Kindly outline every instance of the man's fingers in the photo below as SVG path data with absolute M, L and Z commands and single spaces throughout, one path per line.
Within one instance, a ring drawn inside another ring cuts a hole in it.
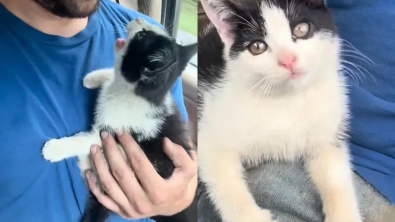
M 104 146 L 105 154 L 111 173 L 119 185 L 124 194 L 127 198 L 130 204 L 133 204 L 137 202 L 140 204 L 144 204 L 148 202 L 148 198 L 137 179 L 134 173 L 124 158 L 114 139 L 110 136 L 102 139 Z M 128 206 L 124 206 L 122 209 L 126 208 Z
M 113 200 L 119 205 L 117 206 L 125 206 L 129 204 L 128 200 L 123 192 L 109 171 L 104 158 L 98 146 L 94 145 L 91 149 L 91 154 L 97 173 L 99 181 L 103 189 L 111 198 Z
M 110 198 L 102 193 L 97 185 L 93 175 L 92 172 L 88 171 L 86 174 L 86 178 L 88 183 L 88 185 L 91 191 L 95 196 L 100 203 L 108 209 L 114 212 L 120 212 L 120 209 L 116 203 Z
M 195 197 L 196 193 L 198 176 L 196 174 L 189 183 L 185 190 L 182 194 L 178 200 L 176 205 L 187 207 L 188 206 L 192 203 Z
M 164 138 L 164 151 L 171 160 L 176 168 L 182 168 L 189 165 L 192 161 L 191 157 L 188 154 L 183 147 L 179 146 L 180 145 L 175 144 L 167 138 Z
M 127 163 L 124 157 L 112 136 L 108 135 L 105 139 L 102 135 L 103 144 L 106 158 L 111 173 L 121 188 L 128 198 L 140 196 L 143 194 L 143 190 L 141 189 L 140 185 L 135 176 L 133 171 Z
M 151 192 L 146 189 L 151 189 L 153 185 L 161 184 L 163 180 L 157 172 L 145 154 L 136 142 L 129 134 L 125 133 L 118 134 L 118 139 L 123 147 L 126 155 L 131 164 L 134 171 L 137 177 L 145 190 Z
M 189 182 L 197 173 L 197 162 L 195 162 L 196 158 L 196 156 L 193 151 L 191 151 L 192 157 L 192 158 L 188 155 L 187 151 L 182 147 L 172 142 L 167 138 L 165 138 L 164 141 L 164 150 L 165 152 L 172 161 L 174 165 L 176 168 L 171 179 L 177 179 L 178 176 L 182 176 L 186 183 L 190 183 Z

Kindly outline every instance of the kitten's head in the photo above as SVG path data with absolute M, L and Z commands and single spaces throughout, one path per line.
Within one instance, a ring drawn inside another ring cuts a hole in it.
M 144 20 L 139 18 L 132 21 L 127 27 L 127 36 L 124 46 L 117 49 L 117 56 L 119 72 L 128 83 L 134 87 L 134 92 L 138 95 L 144 97 L 152 102 L 157 103 L 162 99 L 174 84 L 176 80 L 181 74 L 187 65 L 190 59 L 196 54 L 197 48 L 196 44 L 185 46 L 178 45 L 175 40 L 168 35 L 166 31 L 155 25 L 149 24 Z
M 207 15 L 217 30 L 225 46 L 225 55 L 228 66 L 231 70 L 240 70 L 235 72 L 230 72 L 232 78 L 257 92 L 269 95 L 276 94 L 282 94 L 302 88 L 307 85 L 312 84 L 313 80 L 321 78 L 329 72 L 335 74 L 339 65 L 339 43 L 332 18 L 322 0 L 250 0 L 246 1 L 226 0 L 203 0 L 202 3 Z

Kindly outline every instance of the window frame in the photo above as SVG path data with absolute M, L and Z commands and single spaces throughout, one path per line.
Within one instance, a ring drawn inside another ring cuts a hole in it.
M 181 12 L 181 0 L 162 0 L 161 22 L 161 23 L 168 31 L 171 36 L 176 39 L 177 37 L 178 30 L 179 24 L 179 19 Z
M 181 8 L 182 0 L 162 0 L 161 7 L 160 22 L 163 27 L 167 30 L 170 36 L 177 40 L 177 42 L 181 43 L 182 44 L 185 40 L 190 43 L 190 37 L 185 38 L 185 34 L 179 35 L 179 31 L 184 31 L 179 29 L 179 21 L 181 13 Z M 193 57 L 189 63 L 189 66 L 191 66 L 196 69 L 197 69 L 197 55 Z M 119 0 L 115 0 L 116 3 L 121 4 Z M 200 0 L 198 0 L 198 9 L 200 5 Z M 196 39 L 197 41 L 197 37 L 196 35 Z

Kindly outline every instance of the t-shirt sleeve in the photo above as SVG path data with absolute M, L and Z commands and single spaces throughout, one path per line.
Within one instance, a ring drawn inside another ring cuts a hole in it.
M 176 104 L 179 109 L 182 119 L 186 121 L 188 120 L 188 116 L 187 111 L 185 107 L 183 93 L 182 83 L 182 79 L 180 78 L 178 78 L 173 87 L 171 90 L 171 93 L 174 99 Z

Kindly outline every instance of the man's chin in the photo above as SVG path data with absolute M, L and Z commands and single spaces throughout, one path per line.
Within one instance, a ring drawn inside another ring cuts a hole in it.
M 33 0 L 37 3 L 51 13 L 57 16 L 64 18 L 84 18 L 88 17 L 94 13 L 97 9 L 99 5 L 99 0 Z

